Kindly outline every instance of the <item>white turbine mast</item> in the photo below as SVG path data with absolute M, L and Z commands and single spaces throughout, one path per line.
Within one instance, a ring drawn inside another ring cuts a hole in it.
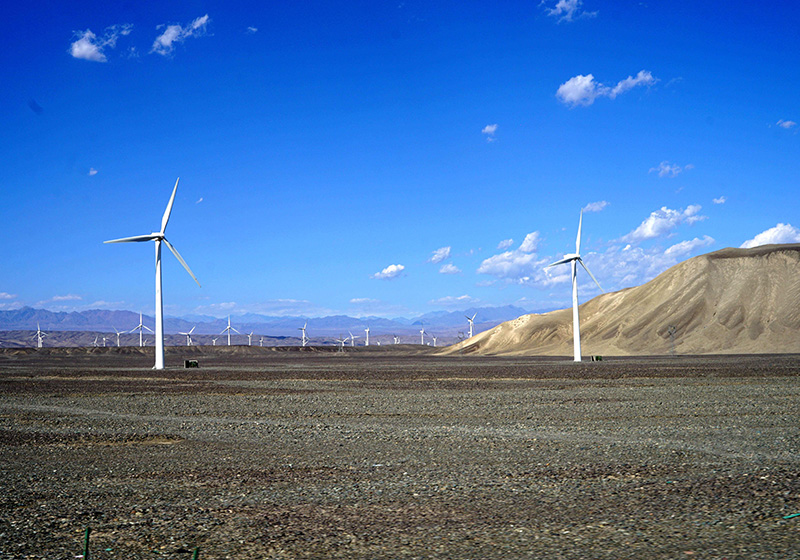
M 397 335 L 393 335 L 393 342 L 395 345 L 399 344 L 399 337 Z
M 43 346 L 43 338 L 48 335 L 47 334 L 41 330 L 40 325 L 37 321 L 37 332 L 30 338 L 35 338 L 37 341 L 37 348 L 42 348 Z
M 193 326 L 191 330 L 187 332 L 180 332 L 177 334 L 184 335 L 187 337 L 186 346 L 192 346 L 193 344 L 191 336 L 196 327 L 197 326 Z
M 143 316 L 140 311 L 140 320 L 138 325 L 129 331 L 129 333 L 132 333 L 139 329 L 139 346 L 142 347 L 143 345 L 143 329 L 153 332 L 149 327 L 143 325 L 143 319 L 142 321 Z
M 351 347 L 354 347 L 355 345 L 355 340 L 356 338 L 360 338 L 360 336 L 353 335 L 352 333 L 348 331 L 350 336 L 349 337 L 351 341 Z
M 475 318 L 477 314 L 476 312 L 470 319 L 470 317 L 465 315 L 465 318 L 468 320 L 469 324 L 469 338 L 473 338 L 473 327 Z
M 430 335 L 432 338 L 433 342 L 433 346 L 435 349 L 436 345 L 436 341 L 437 339 L 435 335 L 431 334 Z
M 425 331 L 423 326 L 420 331 L 421 337 L 421 345 L 425 345 L 424 338 Z
M 302 338 L 301 343 L 302 347 L 304 347 L 308 344 L 308 339 L 306 335 L 307 324 L 307 320 L 303 327 L 297 329 L 302 331 Z
M 149 234 L 106 241 L 106 243 L 155 241 L 156 264 L 155 281 L 155 342 L 156 348 L 154 369 L 164 369 L 164 338 L 161 257 L 161 242 L 165 244 L 199 286 L 201 285 L 185 261 L 165 237 L 165 232 L 170 216 L 178 185 L 179 177 L 175 185 L 162 219 L 160 231 Z
M 252 332 L 246 335 L 248 338 L 248 346 L 251 346 L 252 344 L 252 337 L 254 333 L 254 331 L 250 331 Z
M 228 324 L 227 327 L 219 334 L 223 334 L 227 333 L 227 345 L 230 346 L 231 344 L 231 331 L 238 333 L 236 334 L 241 334 L 239 331 L 232 327 L 231 328 L 230 316 L 229 314 L 228 320 Z
M 218 336 L 217 338 L 212 338 L 212 346 L 215 346 L 216 344 L 217 339 L 218 341 Z
M 116 334 L 116 337 L 117 347 L 120 347 L 120 335 L 123 333 L 119 331 L 114 327 L 113 327 Z
M 260 339 L 259 346 L 262 347 L 263 347 L 263 335 Z
M 366 335 L 365 342 L 365 346 L 369 347 L 369 338 L 370 328 L 368 325 L 365 329 Z
M 103 338 L 102 336 L 103 346 L 104 347 L 106 347 L 106 342 L 107 338 L 104 336 Z
M 98 341 L 99 336 L 96 336 L 92 344 L 94 348 L 99 346 Z
M 578 262 L 582 266 L 602 292 L 603 290 L 599 283 L 583 262 L 580 256 L 581 230 L 582 228 L 582 211 L 580 212 L 579 225 L 576 241 L 576 250 L 574 254 L 566 254 L 562 259 L 551 264 L 545 268 L 548 268 L 562 264 L 571 264 L 572 297 L 573 307 L 573 335 L 574 357 L 574 362 L 581 362 L 580 325 L 578 303 L 577 278 L 577 268 Z

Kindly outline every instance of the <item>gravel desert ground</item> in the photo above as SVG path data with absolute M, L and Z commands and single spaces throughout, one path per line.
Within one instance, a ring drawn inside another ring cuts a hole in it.
M 84 529 L 91 526 L 91 559 L 189 559 L 197 546 L 203 559 L 347 558 L 352 559 L 501 559 L 534 558 L 797 559 L 800 546 L 800 464 L 800 355 L 617 358 L 577 364 L 558 358 L 439 357 L 411 348 L 344 352 L 208 347 L 170 350 L 165 371 L 151 371 L 152 357 L 133 348 L 13 350 L 0 352 L 0 559 L 69 559 L 81 554 Z M 200 369 L 183 369 L 183 358 L 198 359 Z

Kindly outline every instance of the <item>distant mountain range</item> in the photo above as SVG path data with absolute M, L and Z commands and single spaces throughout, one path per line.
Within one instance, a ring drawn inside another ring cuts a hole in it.
M 419 334 L 421 328 L 438 336 L 454 339 L 468 332 L 468 323 L 465 317 L 476 315 L 474 329 L 475 334 L 530 312 L 519 307 L 509 305 L 500 307 L 482 307 L 450 312 L 442 311 L 429 313 L 413 319 L 403 318 L 361 317 L 357 318 L 344 315 L 321 317 L 283 316 L 279 317 L 254 314 L 231 315 L 231 325 L 243 334 L 253 332 L 258 336 L 283 337 L 300 337 L 299 329 L 307 322 L 307 334 L 310 338 L 347 336 L 348 332 L 364 337 L 364 328 L 369 327 L 371 337 L 385 335 L 406 337 Z M 43 331 L 81 331 L 107 333 L 129 331 L 139 325 L 139 314 L 131 311 L 89 310 L 85 311 L 59 312 L 26 307 L 16 310 L 0 311 L 0 331 L 36 330 L 38 324 Z M 222 319 L 203 315 L 190 315 L 183 317 L 165 317 L 165 333 L 175 334 L 195 329 L 193 335 L 218 335 L 227 325 L 227 318 Z M 143 315 L 143 325 L 154 329 L 154 317 Z

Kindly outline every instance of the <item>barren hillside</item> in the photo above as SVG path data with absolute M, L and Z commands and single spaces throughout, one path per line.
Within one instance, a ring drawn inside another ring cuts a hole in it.
M 800 244 L 762 246 L 751 249 L 725 249 L 689 259 L 671 268 L 644 285 L 598 296 L 580 306 L 583 355 L 640 355 L 669 353 L 671 349 L 669 325 L 676 327 L 674 338 L 676 352 L 686 354 L 721 353 L 769 353 L 800 352 Z M 571 308 L 543 314 L 524 315 L 447 349 L 443 353 L 459 352 L 485 354 L 572 355 L 572 327 Z

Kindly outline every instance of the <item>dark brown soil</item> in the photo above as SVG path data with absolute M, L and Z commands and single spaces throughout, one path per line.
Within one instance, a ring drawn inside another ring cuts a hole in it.
M 152 355 L 126 348 L 7 350 L 0 354 L 0 560 L 73 558 L 81 553 L 84 529 L 91 526 L 91 559 L 189 558 L 197 546 L 203 559 L 334 558 L 362 559 L 683 558 L 795 558 L 800 544 L 800 492 L 800 355 L 624 358 L 577 364 L 552 358 L 440 358 L 409 348 L 349 352 L 209 347 L 170 351 L 166 371 L 152 371 Z M 199 360 L 199 369 L 182 369 L 183 358 Z

